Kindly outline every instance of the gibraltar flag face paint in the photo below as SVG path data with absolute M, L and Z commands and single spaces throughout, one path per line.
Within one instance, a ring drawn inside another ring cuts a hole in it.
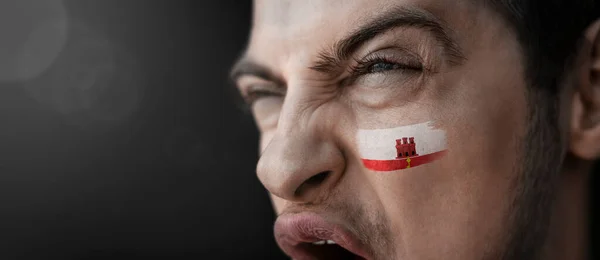
M 442 130 L 433 128 L 433 122 L 424 123 L 387 129 L 377 129 L 369 130 L 359 129 L 357 136 L 360 156 L 365 167 L 371 170 L 385 172 L 402 170 L 419 166 L 438 160 L 447 153 L 446 133 Z

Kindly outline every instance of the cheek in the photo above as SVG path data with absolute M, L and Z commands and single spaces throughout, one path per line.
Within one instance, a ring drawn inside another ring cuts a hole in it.
M 523 93 L 525 88 L 524 84 L 514 81 L 501 86 L 496 83 L 478 84 L 479 88 L 473 88 L 456 92 L 455 97 L 448 97 L 448 100 L 469 100 L 469 102 L 450 102 L 446 105 L 439 101 L 440 106 L 427 116 L 446 132 L 448 152 L 442 159 L 433 163 L 415 168 L 391 173 L 365 172 L 373 184 L 386 213 L 392 221 L 392 229 L 398 244 L 412 250 L 409 255 L 428 255 L 434 252 L 444 252 L 448 254 L 460 254 L 459 259 L 467 259 L 473 254 L 479 254 L 483 248 L 496 246 L 505 231 L 504 227 L 512 198 L 515 194 L 513 184 L 518 174 L 522 156 L 526 156 L 522 150 L 522 146 L 526 129 L 526 101 Z M 429 248 L 433 244 L 437 248 Z M 460 253 L 455 249 L 462 249 Z
M 468 119 L 445 125 L 448 142 L 448 153 L 439 161 L 412 169 L 389 173 L 380 173 L 366 172 L 370 178 L 387 215 L 392 221 L 392 228 L 397 244 L 405 246 L 410 255 L 428 255 L 432 252 L 447 254 L 460 254 L 459 259 L 468 259 L 471 253 L 478 254 L 481 249 L 487 246 L 495 247 L 503 233 L 507 214 L 514 192 L 512 184 L 517 172 L 520 139 L 516 133 L 522 131 L 519 125 L 508 127 L 501 123 L 513 120 L 513 115 L 496 115 L 488 118 L 472 121 Z M 459 253 L 453 250 L 460 249 L 465 250 Z M 429 245 L 437 245 L 430 249 Z

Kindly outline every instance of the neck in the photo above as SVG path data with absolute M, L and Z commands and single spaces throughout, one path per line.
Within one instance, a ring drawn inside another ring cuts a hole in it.
M 578 166 L 576 167 L 568 167 L 562 174 L 558 188 L 556 200 L 551 219 L 548 240 L 546 244 L 544 259 L 557 260 L 583 260 L 588 258 L 589 227 L 588 221 L 589 197 L 589 181 L 591 166 Z

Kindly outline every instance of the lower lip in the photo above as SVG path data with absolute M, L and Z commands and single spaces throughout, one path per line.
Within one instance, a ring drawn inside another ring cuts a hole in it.
M 358 259 L 365 259 L 365 254 L 354 238 L 349 237 L 348 232 L 342 231 L 338 226 L 328 223 L 321 217 L 313 213 L 305 213 L 296 215 L 280 216 L 277 220 L 275 226 L 275 234 L 286 234 L 277 238 L 276 239 L 280 242 L 294 242 L 286 245 L 293 245 L 283 249 L 292 253 L 297 253 L 302 256 L 305 252 L 297 247 L 300 243 L 311 243 L 323 240 L 333 240 L 341 246 L 347 248 L 352 248 L 352 252 L 359 255 Z M 292 232 L 282 232 L 279 230 L 295 230 Z M 287 243 L 279 243 L 283 244 Z

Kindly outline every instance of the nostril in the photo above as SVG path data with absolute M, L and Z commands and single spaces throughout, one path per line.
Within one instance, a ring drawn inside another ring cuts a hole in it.
M 305 181 L 297 188 L 295 192 L 295 196 L 300 196 L 305 192 L 308 190 L 313 189 L 322 184 L 332 172 L 330 171 L 325 171 L 327 172 L 322 172 L 311 177 Z
M 313 176 L 305 181 L 304 184 L 309 185 L 318 185 L 322 183 L 329 175 L 331 173 L 330 171 L 326 171 Z

